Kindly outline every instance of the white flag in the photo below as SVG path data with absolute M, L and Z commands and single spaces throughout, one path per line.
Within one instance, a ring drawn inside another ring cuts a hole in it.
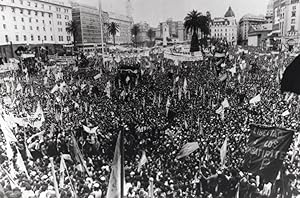
M 138 165 L 138 172 L 140 172 L 142 166 L 147 163 L 147 159 L 145 151 L 143 151 L 142 154 L 140 161 Z
M 224 142 L 220 150 L 220 154 L 221 164 L 222 165 L 224 166 L 225 164 L 225 160 L 227 151 L 228 137 L 226 137 Z
M 284 117 L 290 115 L 290 112 L 287 110 L 285 111 L 280 115 Z
M 250 104 L 254 104 L 261 101 L 261 97 L 259 93 L 258 95 L 252 98 L 249 102 Z
M 222 105 L 225 109 L 226 108 L 230 107 L 229 103 L 226 97 L 222 103 Z
M 185 144 L 180 151 L 176 158 L 179 159 L 189 155 L 190 154 L 199 148 L 199 146 L 198 142 L 192 142 Z

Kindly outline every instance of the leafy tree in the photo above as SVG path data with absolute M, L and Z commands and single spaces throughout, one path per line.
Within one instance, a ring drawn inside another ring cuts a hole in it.
M 134 25 L 133 26 L 131 30 L 131 33 L 134 37 L 134 41 L 136 45 L 137 48 L 137 37 L 140 31 L 140 29 L 138 25 L 136 24 Z
M 112 22 L 107 25 L 107 29 L 109 34 L 112 35 L 113 39 L 113 43 L 115 47 L 115 36 L 117 33 L 118 31 L 119 33 L 119 25 L 117 23 L 113 22 Z
M 184 22 L 184 26 L 187 33 L 192 33 L 192 37 L 190 51 L 192 52 L 199 51 L 199 45 L 198 32 L 201 27 L 201 23 L 200 19 L 201 13 L 200 13 L 195 10 L 193 10 L 185 17 Z
M 72 34 L 73 38 L 73 43 L 75 48 L 76 44 L 77 40 L 76 41 L 77 37 L 77 34 L 79 26 L 79 25 L 76 21 L 72 20 L 73 21 L 69 21 L 66 28 L 67 33 Z
M 155 32 L 151 27 L 147 32 L 147 35 L 149 38 L 151 42 L 152 40 L 155 36 Z

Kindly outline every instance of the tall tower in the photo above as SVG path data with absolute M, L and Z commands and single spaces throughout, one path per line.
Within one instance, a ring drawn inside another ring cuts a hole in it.
M 126 0 L 126 15 L 131 18 L 132 18 L 132 14 L 133 8 L 132 7 L 131 0 Z

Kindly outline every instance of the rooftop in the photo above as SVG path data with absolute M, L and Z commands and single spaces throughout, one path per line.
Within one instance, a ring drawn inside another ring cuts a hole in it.
M 228 12 L 226 12 L 224 17 L 235 17 L 235 15 L 230 5 L 228 9 L 227 11 Z

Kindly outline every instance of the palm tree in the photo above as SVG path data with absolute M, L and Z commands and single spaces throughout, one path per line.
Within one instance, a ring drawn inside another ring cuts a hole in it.
M 73 38 L 73 39 L 74 49 L 76 45 L 77 33 L 79 26 L 79 25 L 76 21 L 72 20 L 73 21 L 69 21 L 67 26 L 66 29 L 67 33 L 72 34 Z
M 151 27 L 147 32 L 147 35 L 149 38 L 151 42 L 152 40 L 155 36 L 155 32 Z
M 108 31 L 109 34 L 113 36 L 113 41 L 115 47 L 115 36 L 118 31 L 119 33 L 119 25 L 117 23 L 113 22 L 112 22 L 110 23 L 109 23 L 107 27 Z
M 137 35 L 139 34 L 140 30 L 138 25 L 136 24 L 134 25 L 133 26 L 131 30 L 131 33 L 134 37 L 136 46 L 137 48 Z
M 209 23 L 208 18 L 195 10 L 194 10 L 189 13 L 188 14 L 185 18 L 184 26 L 187 32 L 188 33 L 192 33 L 191 47 L 190 50 L 192 52 L 198 51 L 200 50 L 199 46 L 198 31 L 200 30 L 204 35 L 208 35 L 209 33 Z

